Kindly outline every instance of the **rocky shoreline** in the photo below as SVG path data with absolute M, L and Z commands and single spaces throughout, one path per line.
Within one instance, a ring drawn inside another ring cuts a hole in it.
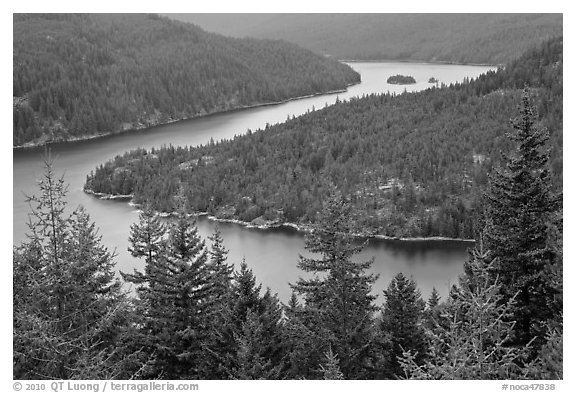
M 290 228 L 302 233 L 310 233 L 314 229 L 312 224 L 283 222 L 266 220 L 261 217 L 259 217 L 249 222 L 233 218 L 220 218 L 215 216 L 208 212 L 195 212 L 188 215 L 190 216 L 199 217 L 201 216 L 216 222 L 231 223 L 243 226 L 247 228 L 265 230 L 281 228 Z M 355 233 L 354 236 L 358 238 L 385 240 L 390 240 L 406 242 L 424 242 L 428 241 L 439 242 L 458 242 L 475 243 L 474 239 L 451 238 L 439 236 L 425 237 L 402 237 L 382 235 L 367 233 Z M 134 203 L 132 194 L 124 195 L 117 195 L 102 193 L 98 193 L 85 188 L 84 192 L 103 200 L 111 200 L 128 201 L 129 205 L 138 209 L 143 205 Z M 157 216 L 165 218 L 174 217 L 177 213 L 156 212 Z
M 134 196 L 133 194 L 121 195 L 102 193 L 94 192 L 94 191 L 90 189 L 84 188 L 83 190 L 85 193 L 93 195 L 103 200 L 112 200 L 129 201 L 131 202 Z

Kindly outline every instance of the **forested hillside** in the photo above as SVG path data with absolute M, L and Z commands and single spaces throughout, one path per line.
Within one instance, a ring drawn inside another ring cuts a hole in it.
M 341 59 L 371 60 L 375 59 L 460 62 L 469 63 L 504 64 L 516 58 L 530 48 L 552 37 L 562 35 L 562 14 L 166 14 L 173 18 L 197 24 L 209 31 L 239 37 L 265 37 L 285 40 L 306 48 Z
M 359 231 L 368 235 L 407 236 L 444 236 L 456 238 L 473 238 L 477 232 L 475 214 L 480 211 L 480 195 L 487 182 L 487 173 L 512 146 L 506 135 L 509 119 L 516 113 L 522 90 L 526 85 L 532 92 L 538 114 L 538 125 L 547 128 L 550 134 L 552 175 L 555 189 L 562 189 L 562 38 L 556 38 L 527 53 L 504 68 L 464 83 L 402 95 L 373 95 L 343 102 L 231 140 L 195 148 L 169 146 L 151 151 L 138 150 L 126 153 L 99 167 L 87 177 L 86 190 L 112 194 L 133 194 L 136 203 L 148 202 L 159 211 L 172 212 L 176 205 L 175 196 L 182 191 L 190 209 L 199 212 L 209 212 L 220 218 L 237 219 L 259 225 L 288 222 L 302 224 L 314 223 L 323 202 L 334 186 L 350 199 L 354 207 Z
M 14 14 L 13 67 L 13 90 L 14 104 L 13 145 L 83 138 L 164 123 L 185 118 L 257 104 L 280 101 L 300 96 L 341 89 L 360 80 L 359 75 L 347 66 L 285 42 L 266 40 L 228 38 L 206 32 L 195 26 L 154 15 L 132 14 L 128 15 L 82 14 Z
M 325 199 L 310 233 L 305 234 L 306 256 L 300 255 L 297 262 L 304 275 L 290 285 L 294 291 L 288 303 L 283 305 L 270 289 L 263 290 L 245 259 L 235 271 L 217 227 L 208 244 L 198 234 L 194 216 L 187 214 L 185 197 L 179 193 L 175 218 L 164 222 L 147 204 L 140 212 L 138 221 L 131 225 L 128 251 L 142 262 L 142 269 L 121 273 L 124 281 L 135 285 L 135 297 L 121 291 L 122 281 L 114 275 L 115 257 L 103 245 L 94 222 L 81 206 L 68 216 L 65 181 L 55 177 L 51 161 L 47 159 L 38 194 L 29 198 L 30 216 L 27 240 L 13 249 L 13 379 L 149 380 L 252 379 L 350 379 L 539 380 L 540 390 L 554 390 L 556 384 L 546 380 L 563 379 L 563 355 L 562 194 L 554 191 L 549 166 L 548 135 L 536 117 L 530 88 L 524 88 L 512 124 L 505 128 L 513 149 L 490 173 L 483 204 L 483 219 L 476 222 L 481 231 L 459 279 L 444 300 L 434 291 L 425 302 L 415 281 L 398 272 L 383 292 L 384 302 L 377 301 L 371 289 L 378 276 L 368 272 L 375 259 L 359 261 L 352 257 L 363 249 L 353 234 L 358 226 L 356 206 L 333 187 Z

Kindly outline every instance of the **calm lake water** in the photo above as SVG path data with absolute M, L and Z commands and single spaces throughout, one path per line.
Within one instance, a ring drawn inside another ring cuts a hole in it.
M 111 250 L 116 250 L 117 270 L 131 272 L 134 268 L 142 269 L 144 264 L 127 253 L 129 226 L 138 219 L 138 211 L 124 202 L 100 200 L 83 192 L 82 188 L 87 174 L 99 164 L 125 151 L 139 147 L 148 148 L 171 144 L 176 145 L 196 145 L 208 142 L 211 137 L 217 140 L 265 127 L 266 123 L 273 124 L 285 121 L 289 116 L 302 114 L 313 108 L 319 109 L 336 101 L 371 93 L 417 91 L 429 87 L 428 78 L 434 77 L 444 83 L 460 82 L 466 77 L 475 77 L 492 68 L 483 66 L 390 63 L 348 63 L 362 75 L 362 83 L 351 87 L 345 92 L 301 99 L 282 104 L 249 109 L 189 120 L 94 140 L 52 146 L 52 156 L 56 158 L 55 167 L 58 174 L 63 174 L 69 186 L 68 202 L 71 209 L 83 204 L 99 228 L 104 244 Z M 418 242 L 372 241 L 358 257 L 363 260 L 375 257 L 372 271 L 380 276 L 373 289 L 379 305 L 383 300 L 382 291 L 399 271 L 416 280 L 424 296 L 428 296 L 434 286 L 444 297 L 451 285 L 457 281 L 470 244 L 455 242 Z M 291 293 L 289 283 L 297 280 L 302 274 L 296 266 L 299 254 L 307 255 L 304 249 L 304 235 L 290 229 L 259 230 L 228 223 L 219 223 L 229 255 L 229 261 L 238 266 L 244 257 L 253 270 L 258 280 L 278 294 L 281 300 L 286 301 Z M 13 151 L 13 241 L 16 246 L 25 240 L 27 216 L 29 208 L 25 202 L 24 194 L 31 195 L 37 192 L 37 181 L 42 173 L 42 149 Z M 388 77 L 395 74 L 412 75 L 418 83 L 408 86 L 396 86 L 385 83 Z M 201 216 L 198 221 L 199 233 L 205 238 L 213 233 L 215 223 Z

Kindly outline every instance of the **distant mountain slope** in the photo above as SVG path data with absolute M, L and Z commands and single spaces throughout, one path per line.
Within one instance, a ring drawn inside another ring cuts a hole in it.
M 132 14 L 128 15 L 14 14 L 13 69 L 14 121 L 13 144 L 39 143 L 52 140 L 70 140 L 148 126 L 209 113 L 345 88 L 349 84 L 359 82 L 360 76 L 347 66 L 289 43 L 279 41 L 229 38 L 206 32 L 195 26 L 154 15 Z
M 262 37 L 287 40 L 320 53 L 330 55 L 339 59 L 382 59 L 502 64 L 514 59 L 533 46 L 553 37 L 562 35 L 562 14 L 556 14 L 167 14 L 169 17 L 197 24 L 207 30 L 238 37 Z
M 490 72 L 473 81 L 442 88 L 433 88 L 417 93 L 372 95 L 336 104 L 231 140 L 199 147 L 166 147 L 148 152 L 141 149 L 119 156 L 96 169 L 88 178 L 85 188 L 97 192 L 115 194 L 133 194 L 135 202 L 150 202 L 156 210 L 167 212 L 174 210 L 176 194 L 182 189 L 188 200 L 188 205 L 193 211 L 209 212 L 220 218 L 237 219 L 257 225 L 286 222 L 304 224 L 314 222 L 318 211 L 334 186 L 351 199 L 356 211 L 358 224 L 368 233 L 400 237 L 441 236 L 473 239 L 475 218 L 489 169 L 512 147 L 505 133 L 510 131 L 509 119 L 516 115 L 524 86 L 530 86 L 539 115 L 538 125 L 550 131 L 551 164 L 556 188 L 562 188 L 563 64 L 563 41 L 559 38 L 549 41 L 495 72 Z

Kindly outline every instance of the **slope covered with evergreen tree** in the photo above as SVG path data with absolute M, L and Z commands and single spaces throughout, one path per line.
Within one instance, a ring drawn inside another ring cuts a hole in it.
M 317 52 L 341 59 L 368 60 L 376 59 L 497 64 L 504 64 L 516 58 L 531 47 L 562 33 L 563 20 L 560 14 L 398 14 L 367 13 L 363 14 L 166 14 L 171 18 L 197 24 L 206 30 L 236 37 L 245 37 L 282 39 Z
M 436 304 L 428 315 L 427 329 L 430 340 L 429 356 L 424 363 L 417 363 L 417 353 L 407 349 L 400 359 L 404 370 L 409 377 L 419 379 L 511 379 L 562 378 L 563 294 L 562 215 L 561 194 L 552 191 L 547 133 L 536 126 L 534 109 L 528 88 L 523 93 L 518 117 L 512 121 L 513 131 L 507 135 L 514 142 L 515 148 L 490 174 L 490 183 L 485 195 L 481 234 L 464 267 L 465 274 L 461 276 L 459 286 L 453 286 L 448 300 L 440 305 Z
M 154 15 L 134 14 L 125 15 L 85 14 L 14 14 L 13 64 L 13 90 L 14 104 L 13 145 L 83 138 L 164 123 L 181 119 L 258 104 L 281 101 L 300 96 L 342 89 L 351 84 L 359 82 L 360 78 L 350 67 L 285 42 L 266 40 L 228 38 L 204 31 L 195 26 Z
M 113 276 L 114 258 L 102 245 L 94 225 L 82 207 L 66 218 L 66 184 L 55 177 L 49 161 L 39 186 L 41 195 L 30 197 L 31 213 L 28 241 L 14 248 L 13 374 L 15 379 L 277 379 L 332 379 L 383 378 L 443 379 L 563 379 L 562 254 L 562 210 L 550 178 L 546 135 L 534 125 L 528 90 L 524 89 L 519 121 L 514 122 L 513 151 L 492 173 L 484 204 L 485 216 L 476 223 L 483 231 L 458 283 L 443 302 L 433 293 L 426 309 L 415 282 L 398 273 L 389 285 L 380 317 L 374 316 L 375 306 L 370 290 L 376 277 L 365 272 L 371 263 L 351 259 L 362 248 L 351 235 L 359 224 L 352 203 L 333 188 L 306 243 L 313 255 L 300 258 L 299 267 L 312 275 L 293 284 L 296 292 L 284 308 L 268 288 L 265 292 L 244 260 L 233 276 L 219 230 L 214 231 L 209 250 L 199 235 L 192 216 L 185 214 L 181 190 L 176 199 L 179 205 L 177 217 L 165 224 L 147 206 L 131 229 L 130 251 L 145 261 L 144 271 L 122 275 L 138 286 L 135 299 L 127 299 L 120 290 L 120 281 Z M 555 386 L 544 380 L 537 385 L 548 391 Z M 528 310 L 532 324 L 523 323 Z
M 549 130 L 551 143 L 551 174 L 556 190 L 562 186 L 562 38 L 557 38 L 527 53 L 504 68 L 464 83 L 396 96 L 385 94 L 352 99 L 290 120 L 284 123 L 226 141 L 190 148 L 170 146 L 148 152 L 141 149 L 126 153 L 99 167 L 87 177 L 86 190 L 114 194 L 133 194 L 136 203 L 150 202 L 156 210 L 167 212 L 174 211 L 174 195 L 182 188 L 192 211 L 211 213 L 220 218 L 237 219 L 259 225 L 289 222 L 301 224 L 313 223 L 333 185 L 352 201 L 362 233 L 403 237 L 426 236 L 444 236 L 456 238 L 473 238 L 477 229 L 474 214 L 479 213 L 482 190 L 487 185 L 487 171 L 501 160 L 501 152 L 509 152 L 513 147 L 503 126 L 514 114 L 525 84 L 532 89 L 539 118 L 535 121 Z

